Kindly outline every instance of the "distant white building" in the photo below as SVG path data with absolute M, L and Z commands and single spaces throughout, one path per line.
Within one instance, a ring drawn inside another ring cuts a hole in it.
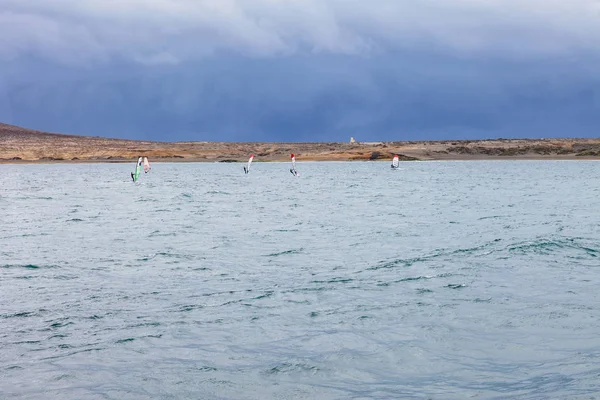
M 350 139 L 350 143 L 355 143 L 355 140 L 352 136 Z

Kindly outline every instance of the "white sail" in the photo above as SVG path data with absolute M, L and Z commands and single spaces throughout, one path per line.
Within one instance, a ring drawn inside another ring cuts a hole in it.
M 149 172 L 151 168 L 147 157 L 144 157 L 143 160 L 144 171 L 145 173 Z
M 292 168 L 290 170 L 291 173 L 296 176 L 299 176 L 299 174 L 296 170 L 295 165 L 295 156 L 292 152 L 291 157 Z
M 249 158 L 247 166 L 245 166 L 243 167 L 245 174 L 248 174 L 250 170 L 250 167 L 254 157 L 254 154 L 251 154 Z
M 398 168 L 399 164 L 399 157 L 398 155 L 394 155 L 392 163 L 392 168 Z

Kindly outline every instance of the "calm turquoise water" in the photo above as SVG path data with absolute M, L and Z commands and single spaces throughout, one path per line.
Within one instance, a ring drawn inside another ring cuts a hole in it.
M 288 163 L 255 163 L 250 175 L 243 175 L 242 164 L 153 164 L 153 170 L 134 185 L 129 178 L 132 165 L 1 165 L 0 173 L 0 398 L 19 399 L 418 399 L 592 398 L 600 392 L 600 162 L 503 161 L 499 162 L 406 162 L 395 172 L 385 163 L 296 163 L 301 178 L 291 176 Z

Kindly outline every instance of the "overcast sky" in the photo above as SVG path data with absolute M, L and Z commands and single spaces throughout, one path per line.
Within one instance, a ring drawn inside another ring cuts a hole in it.
M 56 132 L 156 140 L 299 141 L 376 140 L 518 137 L 600 137 L 600 0 L 163 0 L 0 0 L 0 122 Z

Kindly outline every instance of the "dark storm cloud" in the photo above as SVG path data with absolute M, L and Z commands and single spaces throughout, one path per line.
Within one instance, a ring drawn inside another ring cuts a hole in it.
M 570 1 L 456 0 L 452 1 L 348 0 L 213 0 L 127 0 L 115 1 L 56 0 L 45 2 L 30 0 L 0 0 L 0 116 L 4 121 L 42 129 L 98 135 L 175 140 L 346 140 L 349 134 L 367 139 L 505 136 L 589 136 L 598 122 L 598 73 L 592 65 L 597 65 L 600 33 L 597 1 Z

